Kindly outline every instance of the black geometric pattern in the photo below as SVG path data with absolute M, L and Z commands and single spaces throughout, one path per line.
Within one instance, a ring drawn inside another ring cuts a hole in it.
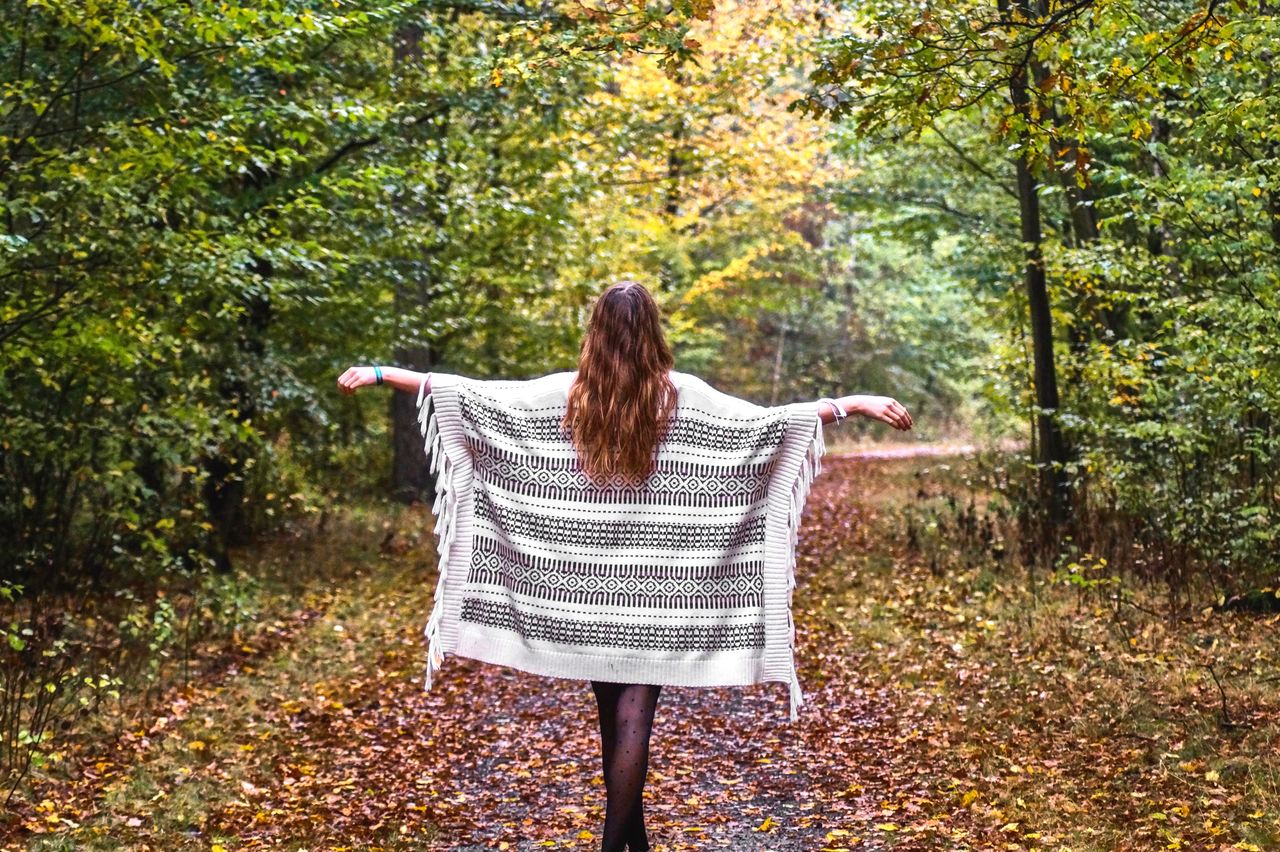
M 521 595 L 547 601 L 600 606 L 677 608 L 691 610 L 760 607 L 763 600 L 762 562 L 755 560 L 726 565 L 690 566 L 674 567 L 668 564 L 584 567 L 576 563 L 528 556 L 489 538 L 476 535 L 467 583 L 502 587 Z
M 568 620 L 520 611 L 508 604 L 467 597 L 462 602 L 462 620 L 510 631 L 527 639 L 543 640 L 565 645 L 597 646 L 621 649 L 686 651 L 714 651 L 764 648 L 764 629 L 762 623 L 697 625 L 623 624 L 609 622 Z
M 473 475 L 471 548 L 462 591 L 461 620 L 567 647 L 589 646 L 650 651 L 726 651 L 764 648 L 764 546 L 769 495 L 790 415 L 784 410 L 709 404 L 710 410 L 683 403 L 658 449 L 652 473 L 640 484 L 617 477 L 603 483 L 587 479 L 561 421 L 564 404 L 530 408 L 504 402 L 506 387 L 459 384 L 458 410 Z M 660 615 L 623 624 L 602 621 L 591 609 L 622 613 L 645 609 Z
M 486 520 L 508 533 L 548 543 L 612 549 L 639 548 L 685 550 L 726 549 L 764 541 L 765 516 L 759 513 L 741 523 L 703 524 L 625 520 L 614 521 L 591 518 L 565 518 L 538 514 L 495 505 L 485 490 L 477 488 L 475 492 L 475 516 Z
M 569 500 L 579 503 L 722 507 L 747 506 L 766 499 L 772 463 L 734 466 L 713 465 L 658 458 L 654 470 L 642 484 L 631 484 L 618 476 L 603 485 L 588 478 L 575 458 L 552 459 L 523 456 L 474 438 L 467 438 L 477 476 L 482 480 L 513 494 L 539 498 Z

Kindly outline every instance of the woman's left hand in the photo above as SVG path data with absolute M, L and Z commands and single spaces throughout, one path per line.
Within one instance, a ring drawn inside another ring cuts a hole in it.
M 859 398 L 858 411 L 863 415 L 886 423 L 897 429 L 904 431 L 909 430 L 913 424 L 911 416 L 905 407 L 895 399 L 882 396 L 864 396 Z

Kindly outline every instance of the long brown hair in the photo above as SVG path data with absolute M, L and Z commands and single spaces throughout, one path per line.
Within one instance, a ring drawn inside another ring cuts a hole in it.
M 623 281 L 608 287 L 596 302 L 581 347 L 577 376 L 568 394 L 568 408 L 561 424 L 569 431 L 583 469 L 592 480 L 602 481 L 618 475 L 633 483 L 643 480 L 652 471 L 656 447 L 664 436 L 678 393 L 668 374 L 675 361 L 663 331 L 659 308 L 650 293 L 636 281 Z

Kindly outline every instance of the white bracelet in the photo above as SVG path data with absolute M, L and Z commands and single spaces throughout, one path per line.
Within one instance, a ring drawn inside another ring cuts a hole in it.
M 841 425 L 843 420 L 847 418 L 847 414 L 839 404 L 838 402 L 830 398 L 821 398 L 818 403 L 826 403 L 833 407 L 835 414 L 837 426 Z

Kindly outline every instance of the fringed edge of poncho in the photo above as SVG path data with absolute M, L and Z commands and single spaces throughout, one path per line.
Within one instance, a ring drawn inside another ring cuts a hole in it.
M 788 522 L 789 543 L 788 572 L 788 606 L 790 658 L 789 717 L 791 721 L 797 720 L 799 708 L 805 703 L 795 663 L 795 635 L 791 601 L 791 594 L 796 586 L 795 569 L 798 538 L 802 515 L 813 480 L 821 473 L 822 467 L 821 459 L 825 453 L 824 424 L 819 416 L 814 432 L 808 443 L 805 456 L 801 464 L 799 473 L 791 489 L 790 508 Z
M 437 551 L 438 576 L 431 613 L 424 630 L 428 645 L 427 663 L 424 679 L 424 692 L 431 689 L 435 672 L 443 665 L 444 655 L 441 630 L 444 613 L 445 591 L 453 542 L 457 532 L 456 513 L 457 502 L 454 498 L 454 464 L 444 449 L 434 406 L 434 395 L 425 395 L 426 378 L 420 384 L 417 400 L 418 420 L 425 450 L 430 460 L 429 471 L 435 475 L 433 513 L 437 518 L 434 530 L 438 538 Z

